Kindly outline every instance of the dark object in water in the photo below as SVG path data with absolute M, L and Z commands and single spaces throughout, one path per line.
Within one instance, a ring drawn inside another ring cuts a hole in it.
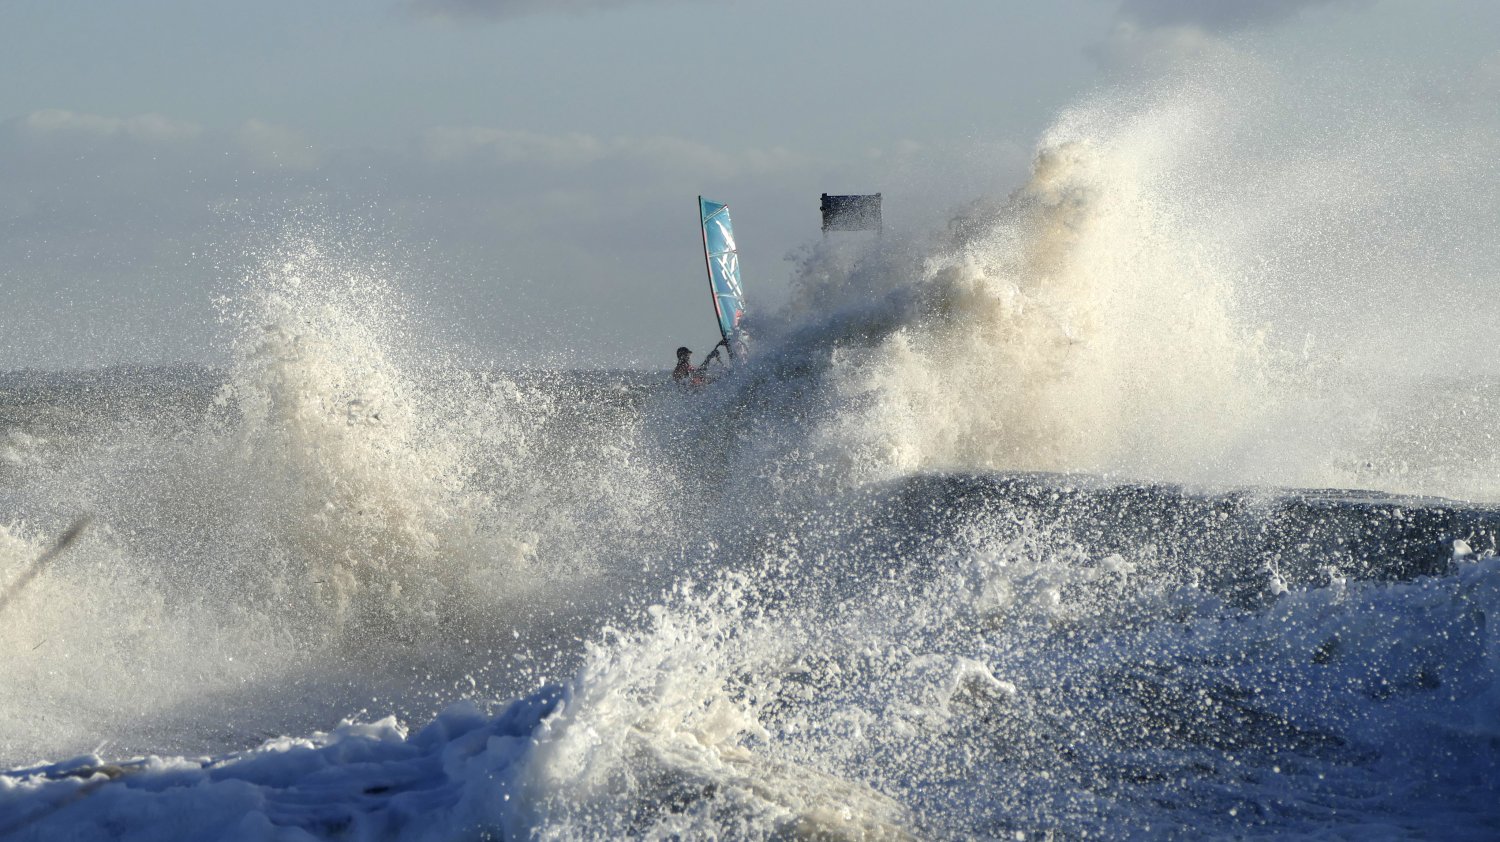
M 0 594 L 0 612 L 3 612 L 7 605 L 53 560 L 70 546 L 81 534 L 91 519 L 87 515 L 75 521 L 58 539 L 53 546 L 44 552 L 13 582 Z

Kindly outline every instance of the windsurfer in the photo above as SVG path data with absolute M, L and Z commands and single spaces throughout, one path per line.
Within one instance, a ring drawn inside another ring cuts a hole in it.
M 691 350 L 685 346 L 677 348 L 677 364 L 673 371 L 672 376 L 672 381 L 695 387 L 705 385 L 707 381 L 707 368 L 709 363 L 719 357 L 719 350 L 725 343 L 721 342 L 704 359 L 701 365 L 696 367 L 691 364 Z
M 691 350 L 685 346 L 677 348 L 677 364 L 672 374 L 672 379 L 678 383 L 686 379 L 691 380 L 697 370 L 691 363 Z

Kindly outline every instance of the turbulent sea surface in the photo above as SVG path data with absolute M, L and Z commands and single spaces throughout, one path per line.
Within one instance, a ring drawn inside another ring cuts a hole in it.
M 1473 377 L 1360 375 L 1356 366 L 1282 350 L 1247 321 L 1265 262 L 1244 262 L 1222 232 L 1269 226 L 1277 196 L 1207 191 L 1222 174 L 1210 102 L 1178 97 L 1123 116 L 1106 107 L 1067 114 L 1040 144 L 1031 180 L 1004 200 L 969 208 L 931 242 L 814 249 L 798 272 L 792 305 L 752 323 L 753 358 L 700 392 L 678 390 L 659 372 L 513 372 L 471 362 L 424 338 L 395 283 L 326 238 L 287 236 L 225 302 L 227 366 L 0 373 L 0 630 L 0 839 L 955 838 L 1277 837 L 1494 839 L 1500 828 L 1500 563 L 1492 382 Z

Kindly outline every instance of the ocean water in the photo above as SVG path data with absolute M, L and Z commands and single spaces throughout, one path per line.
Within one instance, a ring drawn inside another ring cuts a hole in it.
M 1500 831 L 1500 529 L 1500 464 L 1491 433 L 1500 380 L 1453 366 L 1445 348 L 1407 352 L 1380 330 L 1471 306 L 1435 281 L 1418 319 L 1380 273 L 1494 254 L 1467 226 L 1425 227 L 1366 261 L 1372 221 L 1471 207 L 1473 195 L 1441 189 L 1473 169 L 1483 149 L 1381 115 L 1383 131 L 1265 141 L 1258 120 L 1296 125 L 1296 102 L 1272 101 L 1248 116 L 1213 85 L 1069 110 L 1039 142 L 1030 181 L 965 208 L 928 237 L 817 246 L 797 269 L 790 306 L 752 319 L 753 356 L 703 391 L 678 390 L 662 372 L 512 371 L 477 361 L 424 335 L 418 306 L 373 262 L 322 231 L 282 231 L 222 304 L 226 365 L 0 373 L 0 629 L 0 839 L 1226 838 L 1496 838 Z M 1340 340 L 1337 353 L 1285 337 L 1286 324 Z M 1352 277 L 1378 301 L 1331 307 Z M 1422 159 L 1386 154 L 1420 135 Z

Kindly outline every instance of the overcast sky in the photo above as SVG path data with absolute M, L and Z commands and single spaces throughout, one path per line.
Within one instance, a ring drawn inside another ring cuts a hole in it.
M 694 217 L 699 193 L 732 205 L 750 303 L 770 308 L 786 300 L 791 256 L 819 238 L 819 193 L 882 191 L 888 225 L 896 231 L 942 229 L 949 211 L 982 196 L 1003 196 L 1024 179 L 1037 138 L 1059 112 L 1082 97 L 1154 75 L 1224 42 L 1315 73 L 1374 65 L 1407 69 L 1397 97 L 1418 95 L 1453 109 L 1500 108 L 1500 4 L 1479 0 L 1052 0 L 1044 3 L 985 0 L 264 0 L 254 4 L 182 0 L 78 3 L 0 0 L 0 369 L 224 359 L 213 300 L 232 291 L 243 253 L 302 225 L 387 259 L 430 323 L 484 356 L 539 365 L 666 366 L 676 344 L 710 345 L 715 337 Z

